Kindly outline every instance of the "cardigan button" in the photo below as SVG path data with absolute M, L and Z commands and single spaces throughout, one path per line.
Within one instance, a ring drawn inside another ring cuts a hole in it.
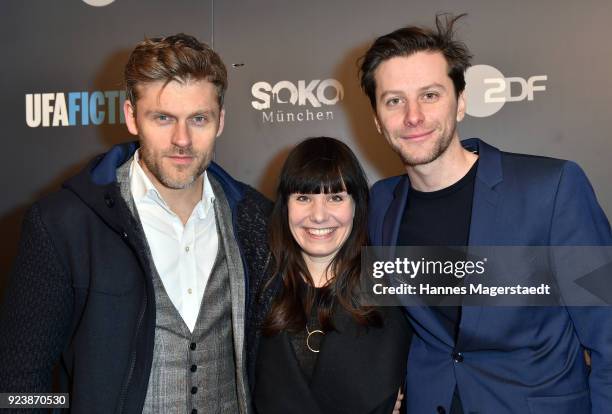
M 115 204 L 115 202 L 113 198 L 110 194 L 106 193 L 104 196 L 105 204 L 106 202 L 107 207 L 112 208 Z
M 189 347 L 191 350 L 195 350 L 196 348 L 196 344 L 197 343 L 194 342 L 190 343 Z
M 198 388 L 194 386 L 194 387 L 191 388 L 191 394 L 196 394 L 198 390 Z

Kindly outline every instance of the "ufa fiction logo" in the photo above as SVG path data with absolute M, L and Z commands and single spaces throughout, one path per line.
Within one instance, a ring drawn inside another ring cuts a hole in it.
M 126 95 L 124 90 L 104 91 L 55 92 L 47 93 L 31 93 L 25 95 L 25 121 L 30 128 L 43 127 L 81 126 L 107 124 L 125 123 L 124 115 L 122 110 Z
M 546 87 L 547 75 L 535 75 L 527 78 L 517 77 L 506 77 L 497 68 L 487 65 L 475 65 L 468 69 L 465 76 L 466 82 L 465 96 L 468 115 L 475 117 L 487 117 L 492 115 L 499 111 L 505 104 L 511 102 L 534 101 L 536 96 L 546 91 Z
M 260 111 L 262 123 L 288 123 L 333 120 L 334 116 L 333 107 L 344 98 L 344 89 L 341 83 L 334 79 L 299 80 L 294 82 L 285 80 L 274 83 L 263 81 L 254 83 L 251 88 L 252 98 L 251 105 L 255 110 Z

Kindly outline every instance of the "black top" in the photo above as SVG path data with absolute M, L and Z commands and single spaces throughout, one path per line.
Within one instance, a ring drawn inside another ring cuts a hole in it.
M 475 162 L 466 175 L 454 184 L 443 189 L 431 192 L 423 192 L 411 188 L 408 194 L 408 198 L 400 226 L 397 244 L 405 246 L 467 246 L 469 239 L 469 230 L 471 222 L 471 214 L 475 180 L 478 162 Z M 443 321 L 456 339 L 461 312 L 460 307 L 447 307 L 437 307 Z
M 271 336 L 260 336 L 256 359 L 252 394 L 256 413 L 264 414 L 390 414 L 393 410 L 398 392 L 405 378 L 408 350 L 410 346 L 411 330 L 402 309 L 395 307 L 380 307 L 379 311 L 383 321 L 382 326 L 363 327 L 356 322 L 351 315 L 340 306 L 336 306 L 332 316 L 334 329 L 322 335 L 320 344 L 309 343 L 313 349 L 320 349 L 320 353 L 316 353 L 316 361 L 308 379 L 304 362 L 297 351 L 296 338 L 286 330 Z M 264 302 L 253 310 L 257 312 L 269 309 Z M 270 302 L 281 290 L 275 289 L 275 294 L 267 297 Z
M 398 245 L 420 246 L 464 246 L 468 244 L 474 186 L 478 162 L 476 162 L 464 177 L 454 184 L 443 189 L 431 192 L 422 192 L 411 188 L 408 195 L 408 199 L 400 227 L 398 239 Z
M 401 221 L 397 244 L 407 246 L 468 246 L 474 188 L 478 162 L 475 162 L 466 175 L 457 182 L 450 186 L 443 189 L 431 192 L 423 192 L 411 188 L 409 192 L 406 207 Z M 436 311 L 443 323 L 456 340 L 459 332 L 459 326 L 461 318 L 461 306 L 446 306 L 444 307 L 431 307 Z M 458 414 L 462 412 L 457 389 L 455 389 L 451 410 L 451 414 Z
M 318 306 L 316 305 L 320 296 L 321 289 L 315 288 L 315 294 L 314 305 L 309 313 L 306 324 L 303 328 L 296 332 L 288 332 L 289 338 L 299 364 L 302 371 L 308 382 L 310 383 L 317 360 L 318 352 L 313 351 L 320 351 L 321 347 L 322 339 L 324 335 L 318 332 L 313 333 L 308 338 L 308 332 L 318 331 L 322 331 L 318 318 Z M 310 345 L 311 350 L 307 345 Z

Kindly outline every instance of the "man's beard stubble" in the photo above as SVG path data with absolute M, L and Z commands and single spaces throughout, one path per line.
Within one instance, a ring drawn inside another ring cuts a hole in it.
M 175 155 L 192 156 L 196 161 L 198 158 L 191 148 L 179 148 L 169 151 L 165 151 L 159 156 L 159 163 L 151 152 L 144 147 L 141 147 L 141 159 L 153 176 L 163 185 L 168 188 L 177 190 L 187 188 L 193 185 L 196 181 L 204 172 L 208 166 L 209 162 L 204 157 L 195 172 L 182 180 L 174 180 L 169 175 L 165 174 L 161 165 L 162 157 Z M 184 166 L 185 169 L 193 167 L 191 166 Z M 178 166 L 179 172 L 182 167 Z
M 450 133 L 443 136 L 436 141 L 434 146 L 431 150 L 425 157 L 417 158 L 413 156 L 403 147 L 397 143 L 388 139 L 392 148 L 400 157 L 404 165 L 408 167 L 412 167 L 429 164 L 439 158 L 449 147 L 456 130 L 456 125 Z

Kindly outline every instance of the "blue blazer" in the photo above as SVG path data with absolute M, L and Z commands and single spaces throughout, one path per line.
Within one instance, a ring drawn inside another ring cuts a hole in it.
M 415 331 L 408 360 L 406 402 L 409 414 L 449 412 L 454 387 L 458 386 L 464 413 L 495 414 L 514 413 L 563 414 L 612 413 L 612 307 L 495 307 L 463 306 L 459 337 L 456 343 L 433 312 L 425 307 L 407 307 L 407 315 Z M 522 245 L 526 246 L 587 245 L 612 245 L 610 224 L 598 203 L 590 183 L 578 165 L 570 161 L 502 152 L 478 139 L 462 141 L 464 148 L 480 153 L 475 186 L 469 240 L 469 245 Z M 372 187 L 369 223 L 371 245 L 395 245 L 410 185 L 408 177 L 404 175 L 379 181 Z M 586 365 L 583 353 L 585 348 L 591 351 L 592 370 Z

